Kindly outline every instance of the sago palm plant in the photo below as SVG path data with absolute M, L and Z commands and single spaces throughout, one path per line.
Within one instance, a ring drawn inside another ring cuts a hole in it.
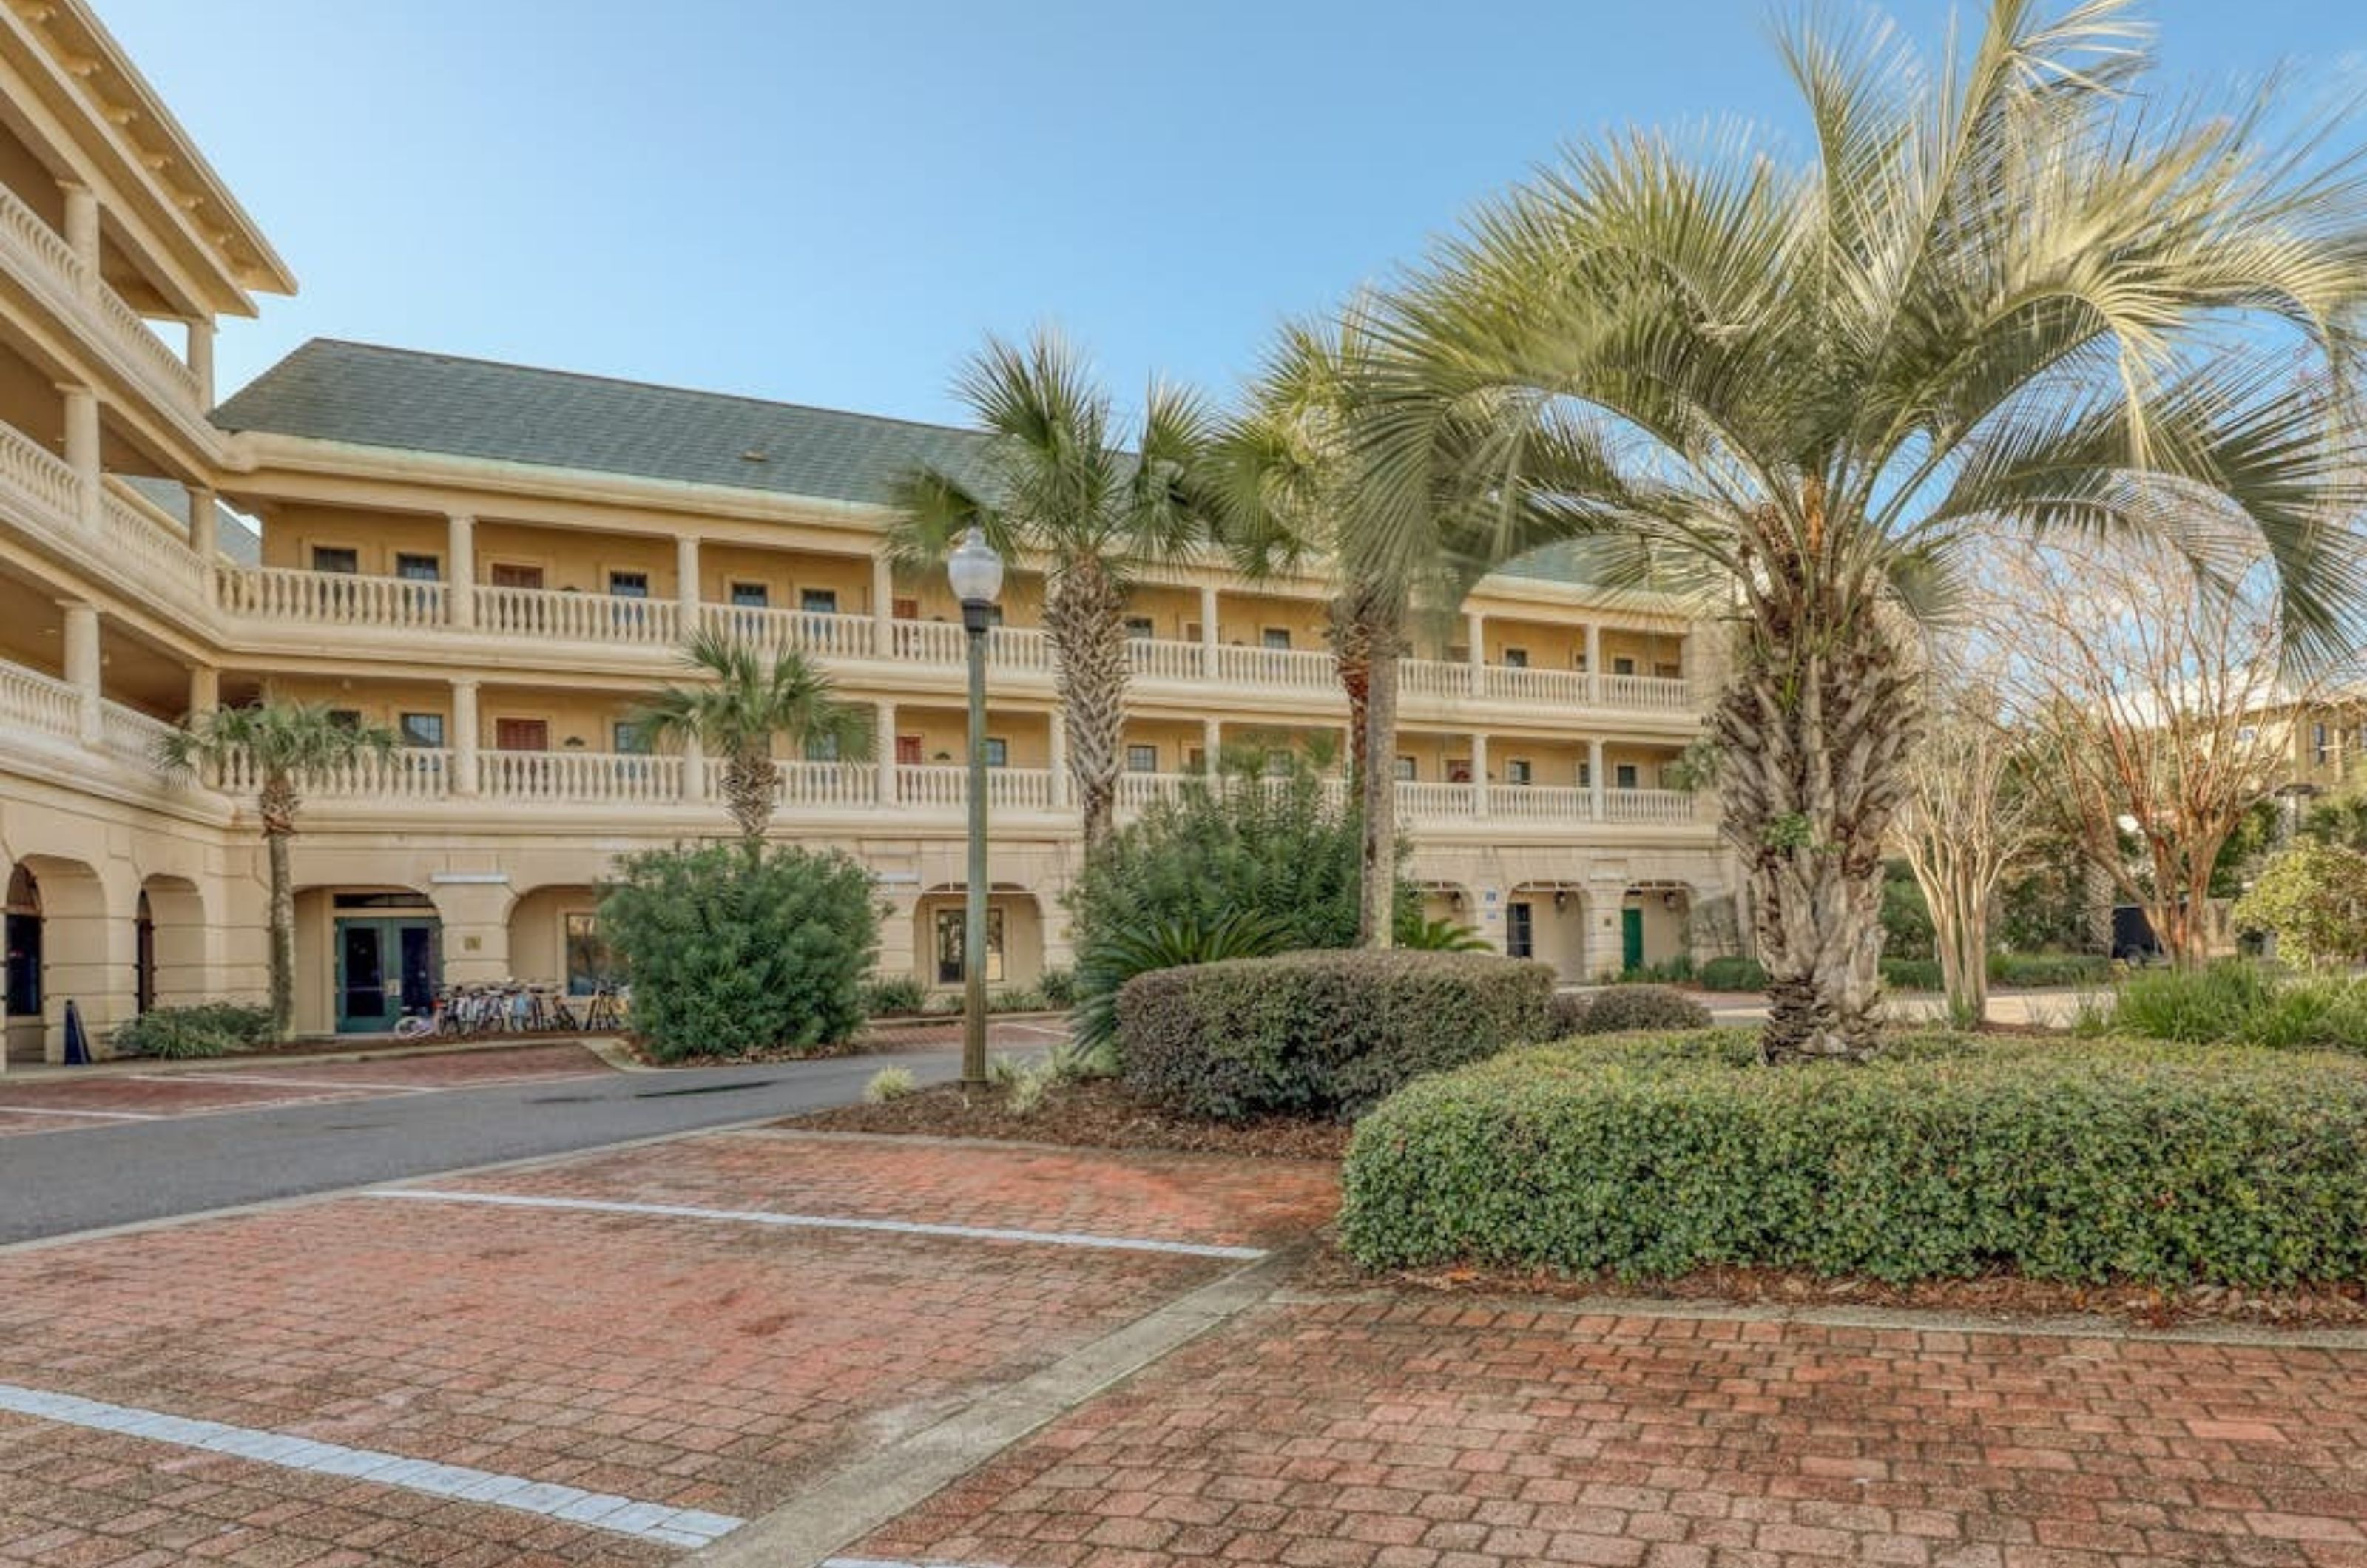
M 1067 725 L 1069 766 L 1089 849 L 1105 840 L 1113 825 L 1130 671 L 1124 624 L 1127 590 L 1141 568 L 1180 558 L 1208 536 L 1211 510 L 1202 471 L 1214 421 L 1204 401 L 1186 390 L 1154 382 L 1131 451 L 1122 438 L 1109 397 L 1064 339 L 1045 330 L 1021 346 L 993 337 L 960 375 L 956 386 L 988 437 L 977 476 L 925 468 L 901 477 L 888 548 L 899 567 L 912 570 L 940 563 L 970 525 L 979 525 L 1004 558 L 1041 566 L 1046 577 L 1045 620 Z
M 720 760 L 723 803 L 745 843 L 753 848 L 763 843 L 778 799 L 781 780 L 773 751 L 776 740 L 846 761 L 861 761 L 872 752 L 871 721 L 862 709 L 837 700 L 830 679 L 799 651 L 787 649 L 773 654 L 711 626 L 694 634 L 683 646 L 683 661 L 705 681 L 663 688 L 639 709 L 629 722 L 641 726 L 654 744 L 696 740 L 706 755 Z
M 323 703 L 268 701 L 198 714 L 158 740 L 153 760 L 164 772 L 176 776 L 239 770 L 251 781 L 255 791 L 255 806 L 266 849 L 268 888 L 268 972 L 272 1039 L 284 1043 L 292 1033 L 295 955 L 291 852 L 303 790 L 320 777 L 363 758 L 389 756 L 400 743 L 392 730 L 343 721 Z
M 2150 42 L 2125 0 L 2090 0 L 2057 13 L 2029 0 L 1990 0 L 1984 27 L 1929 64 L 1878 19 L 1836 30 L 1814 15 L 1781 40 L 1815 136 L 1798 162 L 1740 133 L 1693 149 L 1642 131 L 1587 146 L 1486 209 L 1386 301 L 1365 417 L 1376 479 L 1403 499 L 1371 516 L 1385 532 L 1421 534 L 1443 468 L 1494 513 L 1501 549 L 1576 538 L 1606 582 L 1691 587 L 1732 621 L 1734 676 L 1715 710 L 1727 837 L 1746 864 L 1756 937 L 1772 980 L 1769 1058 L 1865 1055 L 1878 1048 L 1881 850 L 1906 788 L 1902 760 L 1920 730 L 1915 626 L 1944 613 L 1971 544 L 2003 535 L 2124 534 L 2169 539 L 2209 580 L 2248 570 L 2276 587 L 2289 658 L 2329 658 L 2351 648 L 2361 592 L 2359 427 L 2350 400 L 2367 275 L 2367 210 L 2358 154 L 2328 146 L 2337 119 L 2294 140 L 2272 133 L 2271 101 L 2175 109 L 2141 89 Z

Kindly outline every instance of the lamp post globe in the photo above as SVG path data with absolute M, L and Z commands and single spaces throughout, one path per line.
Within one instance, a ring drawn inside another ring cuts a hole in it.
M 967 873 L 965 882 L 965 929 L 962 953 L 965 992 L 962 1080 L 967 1085 L 982 1086 L 987 1078 L 985 971 L 987 951 L 989 876 L 987 849 L 988 784 L 985 727 L 985 641 L 1003 577 L 1003 562 L 980 527 L 972 526 L 947 558 L 948 585 L 961 604 L 967 638 L 968 746 Z

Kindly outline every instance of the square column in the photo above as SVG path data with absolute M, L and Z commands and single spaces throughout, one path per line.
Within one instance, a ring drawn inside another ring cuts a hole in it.
M 467 513 L 447 513 L 447 615 L 451 625 L 465 627 L 476 626 L 474 531 L 476 517 Z
M 688 636 L 698 628 L 702 597 L 700 538 L 694 535 L 683 535 L 676 538 L 677 567 L 677 597 L 683 635 Z
M 453 766 L 452 793 L 459 797 L 475 797 L 480 789 L 479 739 L 479 682 L 472 678 L 459 678 L 451 682 Z
M 95 748 L 102 743 L 102 661 L 98 610 L 94 606 L 78 601 L 62 604 L 64 619 L 62 637 L 64 678 L 75 690 L 78 737 L 84 745 Z

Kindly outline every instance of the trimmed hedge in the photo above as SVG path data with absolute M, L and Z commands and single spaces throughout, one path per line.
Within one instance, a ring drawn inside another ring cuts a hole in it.
M 1119 1059 L 1125 1082 L 1135 1093 L 1176 1111 L 1214 1120 L 1240 1120 L 1263 1114 L 1336 1115 L 1371 1105 L 1418 1076 L 1474 1062 L 1510 1045 L 1538 1041 L 1549 1032 L 1555 974 L 1545 964 L 1483 954 L 1415 951 L 1327 951 L 1227 961 L 1148 972 L 1127 982 L 1117 998 Z
M 1699 966 L 1699 980 L 1705 989 L 1723 992 L 1745 992 L 1764 990 L 1770 982 L 1767 971 L 1757 960 L 1728 954 L 1705 961 Z
M 1553 1000 L 1550 1034 L 1555 1038 L 1655 1030 L 1691 1030 L 1707 1028 L 1713 1020 L 1707 1008 L 1688 995 L 1662 986 L 1627 985 L 1601 990 L 1590 996 L 1557 994 Z
M 1457 1262 L 1662 1279 L 1720 1264 L 1770 1266 L 1894 1280 L 1978 1275 L 2005 1266 L 2049 1280 L 2285 1285 L 2367 1279 L 2367 1067 L 2347 1057 L 2113 1042 L 1977 1043 L 1944 1035 L 1905 1043 L 1874 1065 L 1759 1068 L 1748 1032 L 1718 1032 L 1528 1049 L 1411 1086 L 1359 1123 L 1346 1164 L 1342 1244 L 1366 1267 L 1419 1267 Z
M 2030 987 L 2100 985 L 2111 980 L 2112 960 L 2105 955 L 2061 953 L 1991 953 L 1988 966 L 1991 983 L 2007 987 Z

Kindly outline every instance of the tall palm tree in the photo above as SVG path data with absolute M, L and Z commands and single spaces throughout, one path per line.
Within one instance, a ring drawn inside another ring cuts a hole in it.
M 255 808 L 266 844 L 268 874 L 268 968 L 271 1028 L 274 1040 L 286 1042 L 292 1034 L 294 968 L 294 911 L 290 854 L 303 788 L 321 775 L 367 756 L 384 757 L 400 743 L 392 730 L 341 721 L 324 703 L 268 701 L 247 706 L 222 708 L 196 715 L 157 742 L 153 758 L 161 769 L 176 777 L 243 766 L 256 790 Z
M 989 437 L 974 474 L 923 468 L 903 476 L 897 486 L 899 518 L 888 538 L 891 558 L 907 570 L 935 565 L 974 524 L 1005 557 L 1041 562 L 1047 577 L 1045 620 L 1067 722 L 1069 765 L 1089 850 L 1105 839 L 1113 825 L 1130 671 L 1124 623 L 1127 591 L 1141 568 L 1179 558 L 1207 536 L 1212 511 L 1203 470 L 1214 417 L 1195 394 L 1159 382 L 1150 386 L 1132 452 L 1121 441 L 1110 398 L 1063 338 L 1046 329 L 1020 346 L 993 336 L 961 373 L 956 387 Z
M 706 679 L 695 684 L 665 686 L 628 720 L 643 728 L 653 744 L 696 740 L 706 754 L 721 759 L 724 804 L 748 848 L 762 846 L 776 805 L 781 780 L 773 752 L 776 739 L 796 747 L 824 750 L 834 758 L 857 761 L 871 753 L 871 722 L 860 708 L 836 700 L 831 680 L 797 649 L 784 649 L 768 658 L 761 649 L 711 626 L 693 634 L 683 646 L 683 662 Z
M 1416 530 L 1443 461 L 1464 466 L 1467 492 L 1498 510 L 1505 540 L 1579 539 L 1607 582 L 1690 586 L 1732 618 L 1734 677 L 1716 706 L 1727 837 L 1747 865 L 1757 940 L 1772 981 L 1768 1056 L 1863 1055 L 1876 1050 L 1881 847 L 1906 790 L 1902 760 L 1921 722 L 1911 650 L 1919 624 L 1944 614 L 1973 541 L 2080 532 L 2165 537 L 2212 576 L 2231 558 L 2212 541 L 2237 533 L 2270 562 L 2290 659 L 2329 659 L 2350 645 L 2367 573 L 2343 520 L 2359 509 L 2361 444 L 2351 401 L 2367 278 L 2367 186 L 2359 154 L 2327 146 L 2337 125 L 2293 141 L 2271 135 L 2271 101 L 2169 110 L 2136 92 L 2152 54 L 2127 0 L 2088 0 L 2053 16 L 2035 0 L 1989 0 L 1985 28 L 1930 67 L 1879 19 L 1835 31 L 1813 17 L 1784 33 L 1782 51 L 1814 126 L 1813 155 L 1793 164 L 1741 133 L 1692 150 L 1645 131 L 1588 146 L 1487 208 L 1387 300 L 1369 391 L 1374 467 L 1404 497 L 1378 525 Z

